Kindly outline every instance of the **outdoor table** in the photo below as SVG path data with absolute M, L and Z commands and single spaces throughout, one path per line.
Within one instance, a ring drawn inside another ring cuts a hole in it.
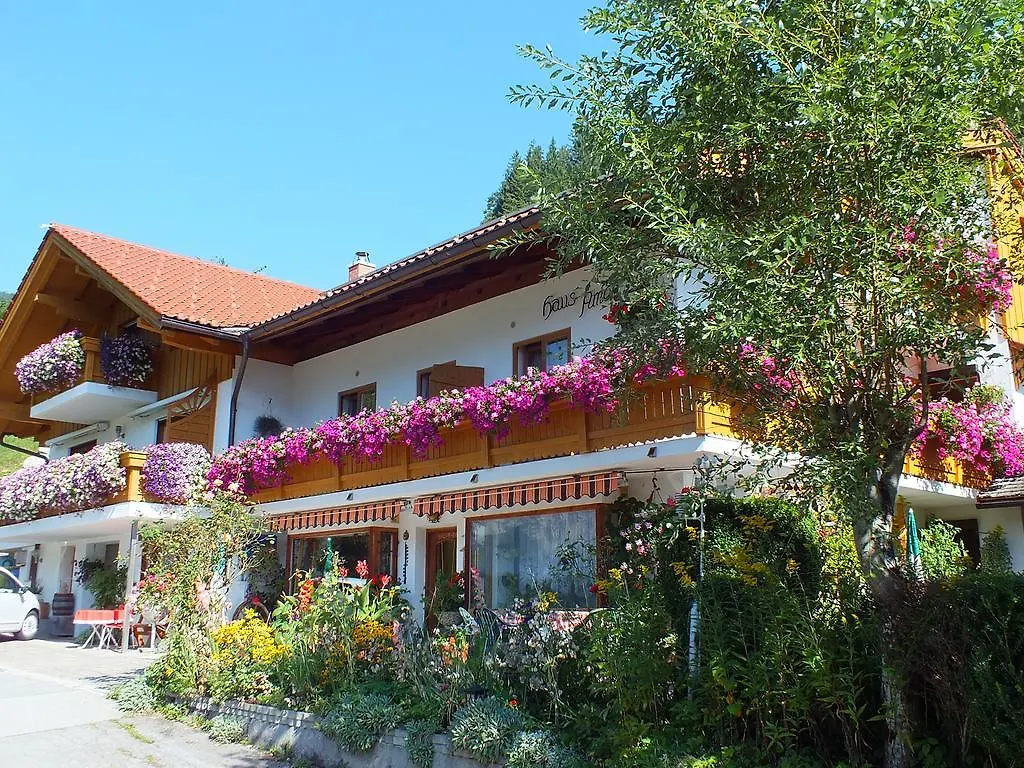
M 114 630 L 121 626 L 123 622 L 123 610 L 81 610 L 76 612 L 73 621 L 75 625 L 81 624 L 91 627 L 91 633 L 79 647 L 87 648 L 94 639 L 98 648 L 110 647 L 116 649 Z

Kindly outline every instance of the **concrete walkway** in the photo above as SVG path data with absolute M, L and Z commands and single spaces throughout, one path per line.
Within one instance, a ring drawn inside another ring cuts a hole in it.
M 22 643 L 0 634 L 0 765 L 73 765 L 77 768 L 106 768 L 115 765 L 127 768 L 165 766 L 243 768 L 283 768 L 286 764 L 272 759 L 247 746 L 215 744 L 203 732 L 154 716 L 123 715 L 105 695 L 110 687 L 137 674 L 156 657 L 151 653 L 130 652 L 124 655 L 108 650 L 80 649 L 63 639 L 42 638 Z

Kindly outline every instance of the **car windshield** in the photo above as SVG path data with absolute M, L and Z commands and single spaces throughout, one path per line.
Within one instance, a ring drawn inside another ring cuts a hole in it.
M 0 591 L 18 591 L 22 585 L 11 573 L 4 569 L 0 568 Z

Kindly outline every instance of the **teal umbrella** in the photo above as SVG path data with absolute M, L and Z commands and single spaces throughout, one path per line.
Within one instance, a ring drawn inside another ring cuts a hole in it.
M 921 556 L 920 542 L 918 533 L 918 529 L 914 512 L 912 508 L 908 506 L 906 512 L 907 545 L 906 550 L 908 567 L 912 577 L 919 581 L 924 581 L 924 574 Z

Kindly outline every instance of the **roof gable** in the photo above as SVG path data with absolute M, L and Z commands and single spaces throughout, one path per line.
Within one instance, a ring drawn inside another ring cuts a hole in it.
M 157 315 L 213 328 L 250 327 L 298 306 L 309 303 L 321 295 L 319 290 L 91 232 L 60 224 L 51 224 L 48 235 L 55 234 L 97 267 L 109 278 L 122 286 Z

